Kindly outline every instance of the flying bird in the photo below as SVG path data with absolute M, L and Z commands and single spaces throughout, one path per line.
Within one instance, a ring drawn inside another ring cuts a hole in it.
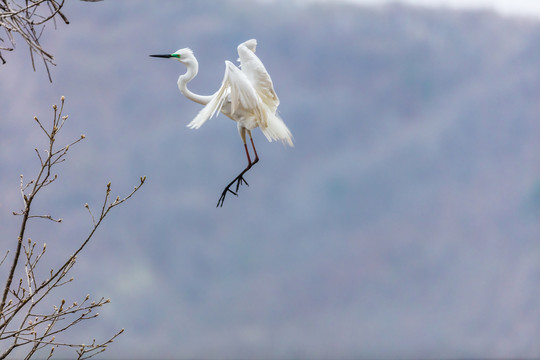
M 179 61 L 187 67 L 186 73 L 180 75 L 177 82 L 179 90 L 186 98 L 205 106 L 187 126 L 193 129 L 198 129 L 208 120 L 220 112 L 236 122 L 239 134 L 245 148 L 248 164 L 244 170 L 225 187 L 217 203 L 217 207 L 222 207 L 228 191 L 236 195 L 241 184 L 248 184 L 243 176 L 259 159 L 250 131 L 258 127 L 269 141 L 279 140 L 293 147 L 293 137 L 290 131 L 276 112 L 280 101 L 274 90 L 272 81 L 266 69 L 261 61 L 255 54 L 257 43 L 256 39 L 251 39 L 237 46 L 240 64 L 240 68 L 229 61 L 225 61 L 225 74 L 220 88 L 212 95 L 207 96 L 195 94 L 188 89 L 187 84 L 198 74 L 198 62 L 192 51 L 188 48 L 180 49 L 172 54 L 156 55 L 150 57 L 171 58 Z M 251 159 L 246 140 L 248 134 L 253 150 L 254 160 Z M 235 192 L 231 188 L 236 182 Z

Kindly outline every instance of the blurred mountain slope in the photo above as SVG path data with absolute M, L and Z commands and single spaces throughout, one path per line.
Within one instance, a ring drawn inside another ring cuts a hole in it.
M 84 203 L 98 206 L 105 184 L 111 179 L 114 191 L 128 191 L 141 175 L 149 177 L 144 189 L 126 207 L 113 212 L 86 255 L 81 256 L 74 292 L 111 296 L 112 303 L 92 330 L 125 327 L 128 331 L 109 351 L 107 356 L 197 358 L 538 357 L 539 273 L 540 155 L 540 24 L 500 17 L 488 12 L 461 12 L 394 6 L 371 8 L 340 4 L 295 5 L 290 3 L 173 1 L 153 2 L 108 1 L 92 4 L 71 2 L 65 10 L 72 24 L 47 33 L 44 42 L 54 52 L 59 66 L 53 70 L 54 83 L 49 85 L 43 72 L 32 73 L 24 51 L 15 52 L 1 72 L 0 100 L 2 132 L 0 226 L 15 235 L 16 221 L 9 214 L 18 207 L 18 175 L 35 169 L 33 149 L 39 136 L 31 117 L 48 117 L 51 102 L 65 94 L 71 123 L 66 131 L 75 137 L 84 132 L 88 139 L 73 152 L 57 189 L 42 200 L 43 209 L 66 219 L 62 225 L 37 224 L 31 237 L 51 243 L 54 238 L 68 253 L 76 236 L 90 226 Z M 195 92 L 211 94 L 219 87 L 226 59 L 236 60 L 236 45 L 252 37 L 259 41 L 257 52 L 269 71 L 281 101 L 280 112 L 296 138 L 294 149 L 268 143 L 258 131 L 253 131 L 261 161 L 246 177 L 251 186 L 228 198 L 223 209 L 214 208 L 222 188 L 246 163 L 234 123 L 220 115 L 195 132 L 184 127 L 201 108 L 179 94 L 175 78 L 185 70 L 178 62 L 149 58 L 147 54 L 172 52 L 190 46 L 200 61 L 200 73 L 190 86 Z

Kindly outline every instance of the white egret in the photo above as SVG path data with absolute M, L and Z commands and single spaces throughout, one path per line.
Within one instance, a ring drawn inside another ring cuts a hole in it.
M 243 142 L 248 162 L 247 167 L 232 181 L 224 188 L 217 205 L 222 207 L 226 196 L 229 191 L 236 196 L 241 183 L 248 185 L 243 176 L 259 159 L 251 134 L 252 129 L 259 127 L 269 141 L 279 140 L 293 147 L 292 134 L 276 112 L 279 104 L 279 100 L 274 90 L 272 81 L 262 62 L 255 54 L 257 42 L 254 38 L 239 45 L 237 49 L 239 55 L 240 69 L 229 61 L 225 61 L 225 74 L 220 88 L 213 95 L 207 96 L 195 94 L 187 88 L 187 83 L 193 79 L 198 73 L 198 62 L 190 48 L 183 48 L 172 54 L 158 55 L 149 55 L 155 57 L 176 59 L 187 67 L 187 72 L 179 76 L 177 83 L 179 89 L 187 98 L 205 106 L 187 126 L 193 129 L 197 129 L 209 119 L 220 112 L 237 122 L 238 132 Z M 254 161 L 251 160 L 246 141 L 246 132 L 250 139 L 254 154 Z M 236 192 L 230 189 L 236 181 Z

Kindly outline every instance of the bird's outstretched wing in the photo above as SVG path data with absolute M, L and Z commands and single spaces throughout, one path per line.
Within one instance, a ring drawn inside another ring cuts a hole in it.
M 226 102 L 230 101 L 230 111 L 233 115 L 237 110 L 241 108 L 245 111 L 251 112 L 254 116 L 262 122 L 258 126 L 266 126 L 266 115 L 262 108 L 261 101 L 251 83 L 243 72 L 230 62 L 225 60 L 226 65 L 225 74 L 221 87 L 212 97 L 210 101 L 187 126 L 191 128 L 197 129 L 205 123 L 209 119 L 221 111 L 222 107 Z
M 241 63 L 241 70 L 229 61 L 225 61 L 226 65 L 225 74 L 221 86 L 208 103 L 188 125 L 188 127 L 197 129 L 216 114 L 222 111 L 236 120 L 239 116 L 253 116 L 264 135 L 270 141 L 279 140 L 293 147 L 292 134 L 276 112 L 279 104 L 279 100 L 273 88 L 273 83 L 264 66 L 255 53 L 257 43 L 255 39 L 251 39 L 238 46 L 239 59 Z
M 239 59 L 242 71 L 246 76 L 255 90 L 261 101 L 262 112 L 265 118 L 264 125 L 259 125 L 266 138 L 270 141 L 279 140 L 293 147 L 293 137 L 290 131 L 276 112 L 280 102 L 278 97 L 274 90 L 271 78 L 261 60 L 255 54 L 257 43 L 255 39 L 251 39 L 238 46 Z
M 279 99 L 274 90 L 272 81 L 265 67 L 260 59 L 255 54 L 257 43 L 255 39 L 251 39 L 241 44 L 237 48 L 242 71 L 247 77 L 257 93 L 269 110 L 275 113 L 279 104 Z

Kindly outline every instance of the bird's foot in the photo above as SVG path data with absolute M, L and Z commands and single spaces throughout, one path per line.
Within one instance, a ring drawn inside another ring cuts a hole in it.
M 236 191 L 237 193 L 240 186 L 240 185 L 244 184 L 248 186 L 249 188 L 249 185 L 247 181 L 243 178 L 242 174 L 241 174 L 237 177 L 236 182 Z
M 233 184 L 229 184 L 223 191 L 220 198 L 219 199 L 217 204 L 216 207 L 222 207 L 226 196 L 228 192 L 230 192 L 236 196 L 238 196 L 238 194 L 230 189 L 230 186 Z
M 243 175 L 246 171 L 245 170 L 237 176 L 233 181 L 231 181 L 223 191 L 220 198 L 219 199 L 216 207 L 222 207 L 226 196 L 229 191 L 231 193 L 238 197 L 237 193 L 240 186 L 240 185 L 244 184 L 248 186 L 250 185 L 247 182 L 243 177 Z M 232 191 L 230 188 L 236 183 L 236 191 Z
M 254 162 L 249 161 L 249 163 L 247 167 L 235 178 L 226 186 L 222 193 L 220 198 L 219 199 L 216 207 L 222 207 L 226 196 L 229 191 L 231 193 L 238 197 L 237 191 L 238 192 L 240 186 L 244 184 L 249 187 L 248 183 L 243 177 L 244 174 L 251 169 L 252 166 L 259 161 L 258 155 Z M 234 192 L 230 189 L 236 182 L 236 188 Z

